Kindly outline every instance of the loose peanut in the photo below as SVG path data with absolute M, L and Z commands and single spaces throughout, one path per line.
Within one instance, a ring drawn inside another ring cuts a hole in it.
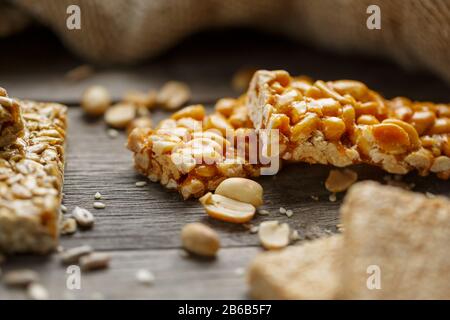
M 199 200 L 203 205 L 207 213 L 212 217 L 221 220 L 234 223 L 243 223 L 247 222 L 252 219 L 254 215 L 256 210 L 254 206 L 250 204 L 238 201 L 216 194 L 207 193 L 207 194 L 200 198 Z
M 109 108 L 105 114 L 105 120 L 108 125 L 117 129 L 121 129 L 126 128 L 129 123 L 135 118 L 136 114 L 136 109 L 134 105 L 127 103 L 119 103 Z
M 352 170 L 348 169 L 342 170 L 330 170 L 328 177 L 325 183 L 325 187 L 326 187 L 328 191 L 335 193 L 342 192 L 346 190 L 353 184 L 357 181 L 358 176 L 356 172 Z
M 225 180 L 220 183 L 215 192 L 216 194 L 246 203 L 250 203 L 255 207 L 260 207 L 263 203 L 263 189 L 261 185 L 254 181 L 249 179 L 236 177 L 232 177 Z
M 216 255 L 220 247 L 220 240 L 218 234 L 211 228 L 203 224 L 199 223 L 189 223 L 182 228 L 181 234 L 181 238 L 183 246 L 188 251 L 198 255 L 211 257 Z
M 107 89 L 101 86 L 92 86 L 85 91 L 82 97 L 81 105 L 83 109 L 88 115 L 95 116 L 99 116 L 105 113 L 105 112 L 111 104 L 111 98 L 109 93 Z
M 142 107 L 146 109 L 150 109 L 154 107 L 156 104 L 156 97 L 157 95 L 156 90 L 151 90 L 146 93 L 141 92 L 137 91 L 130 91 L 126 93 L 123 99 L 123 102 L 129 103 L 134 105 L 137 107 Z
M 264 221 L 259 225 L 258 235 L 261 243 L 263 247 L 269 250 L 276 249 L 280 249 L 285 247 L 289 244 L 290 238 L 290 226 L 286 223 L 281 224 L 277 221 Z
M 184 83 L 176 81 L 169 81 L 162 87 L 158 94 L 156 99 L 158 104 L 164 107 L 169 110 L 173 110 L 177 109 L 187 102 L 191 98 L 191 93 L 190 89 L 188 85 Z

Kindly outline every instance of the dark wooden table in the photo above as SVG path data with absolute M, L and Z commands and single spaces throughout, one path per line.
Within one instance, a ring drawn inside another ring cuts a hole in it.
M 237 95 L 230 86 L 230 80 L 234 72 L 241 67 L 250 67 L 287 70 L 294 74 L 305 74 L 322 79 L 354 78 L 365 82 L 388 97 L 403 95 L 420 100 L 450 102 L 450 91 L 447 85 L 429 74 L 406 72 L 388 61 L 351 55 L 343 56 L 302 46 L 287 39 L 243 30 L 219 31 L 194 36 L 154 60 L 127 67 L 99 67 L 91 78 L 75 83 L 63 80 L 65 73 L 83 62 L 68 53 L 53 36 L 41 30 L 0 41 L 0 86 L 6 87 L 11 95 L 23 98 L 59 102 L 70 105 L 67 162 L 64 187 L 65 197 L 64 203 L 70 211 L 76 206 L 92 208 L 95 193 L 99 192 L 104 196 L 105 210 L 92 210 L 96 217 L 95 229 L 62 237 L 61 244 L 65 249 L 88 243 L 97 250 L 109 252 L 112 256 L 112 263 L 108 270 L 82 274 L 81 290 L 66 290 L 66 270 L 60 263 L 57 254 L 43 257 L 28 255 L 9 257 L 3 267 L 3 271 L 19 268 L 29 268 L 38 271 L 52 298 L 66 299 L 95 298 L 129 299 L 140 298 L 205 299 L 246 298 L 246 284 L 243 272 L 251 259 L 261 251 L 257 237 L 242 226 L 225 223 L 209 218 L 196 200 L 183 201 L 178 194 L 164 190 L 159 184 L 151 183 L 142 188 L 137 188 L 134 183 L 143 179 L 133 171 L 130 152 L 124 148 L 125 138 L 124 133 L 115 139 L 108 138 L 103 120 L 86 119 L 77 105 L 83 90 L 93 84 L 102 84 L 109 88 L 116 100 L 128 89 L 146 90 L 160 87 L 166 80 L 180 80 L 189 83 L 193 91 L 192 103 L 203 103 L 209 107 L 220 97 Z M 267 176 L 259 179 L 265 190 L 265 208 L 271 212 L 269 216 L 258 216 L 251 222 L 256 225 L 265 220 L 279 220 L 298 230 L 303 241 L 337 231 L 336 225 L 339 221 L 339 208 L 343 195 L 338 195 L 338 202 L 330 202 L 323 184 L 329 170 L 326 166 L 299 164 L 284 168 L 277 176 Z M 180 247 L 179 233 L 184 223 L 200 221 L 213 227 L 221 236 L 222 248 L 216 260 L 206 260 L 186 257 Z M 423 178 L 411 173 L 403 180 L 416 183 L 415 191 L 450 195 L 450 183 L 431 176 Z M 155 285 L 148 287 L 136 282 L 135 272 L 142 268 L 150 269 L 156 276 Z M 356 166 L 360 179 L 374 179 L 382 181 L 383 171 L 365 166 Z M 8 289 L 0 284 L 0 299 L 13 299 L 25 297 L 24 291 Z M 278 212 L 280 207 L 292 209 L 294 214 L 290 219 Z M 157 120 L 166 117 L 166 113 L 158 111 L 152 115 Z M 319 196 L 318 202 L 310 196 Z

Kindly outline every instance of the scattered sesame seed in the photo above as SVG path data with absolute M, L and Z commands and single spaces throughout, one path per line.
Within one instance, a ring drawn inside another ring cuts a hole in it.
M 261 215 L 268 215 L 271 213 L 267 210 L 261 209 L 263 210 L 258 210 L 258 214 Z
M 311 199 L 315 201 L 318 201 L 319 199 L 319 197 L 315 195 L 311 195 Z
M 259 227 L 257 226 L 251 226 L 249 230 L 250 232 L 250 233 L 254 234 L 258 232 L 259 231 Z
M 282 214 L 286 214 L 286 210 L 287 211 L 284 207 L 280 207 L 279 210 L 280 213 Z
M 291 210 L 286 210 L 286 213 L 285 213 L 288 218 L 289 216 L 289 218 L 293 215 L 293 211 Z
M 147 182 L 145 181 L 139 181 L 135 183 L 136 187 L 142 187 L 147 185 Z
M 66 213 L 68 210 L 66 206 L 62 204 L 61 205 L 61 211 L 64 213 Z
M 153 273 L 146 269 L 141 269 L 136 272 L 136 278 L 139 283 L 146 285 L 151 285 L 154 283 L 155 279 L 155 277 Z
M 110 138 L 114 139 L 118 137 L 119 133 L 117 130 L 111 128 L 107 130 L 107 133 Z
M 331 202 L 335 202 L 337 199 L 336 195 L 337 194 L 333 193 L 329 195 L 329 201 Z
M 107 206 L 102 202 L 94 202 L 93 207 L 96 209 L 103 209 Z
M 100 192 L 96 192 L 94 196 L 94 197 L 96 200 L 100 200 L 102 197 L 101 193 Z

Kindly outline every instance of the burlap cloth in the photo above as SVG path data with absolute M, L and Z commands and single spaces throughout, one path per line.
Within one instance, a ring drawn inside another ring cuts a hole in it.
M 82 56 L 90 60 L 112 63 L 128 63 L 153 56 L 173 45 L 182 38 L 196 31 L 214 27 L 235 26 L 250 26 L 279 33 L 286 33 L 296 38 L 333 50 L 348 52 L 357 52 L 388 57 L 407 67 L 429 69 L 450 81 L 450 0 L 127 0 L 17 0 L 12 2 L 15 6 L 54 30 L 69 47 Z M 68 30 L 66 26 L 67 7 L 72 4 L 78 4 L 81 9 L 82 30 Z M 370 30 L 366 27 L 367 7 L 375 3 L 381 7 L 381 30 Z M 0 0 L 0 31 L 5 22 Z M 12 32 L 21 28 L 11 27 Z

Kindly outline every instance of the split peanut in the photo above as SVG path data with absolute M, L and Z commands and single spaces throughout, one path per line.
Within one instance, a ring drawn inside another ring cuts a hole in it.
M 260 224 L 258 234 L 261 243 L 263 247 L 269 250 L 276 249 L 280 249 L 287 246 L 289 243 L 291 234 L 289 225 L 285 223 L 280 224 L 278 221 L 265 221 Z
M 249 179 L 236 177 L 232 177 L 227 179 L 220 183 L 215 192 L 215 194 L 221 195 L 228 198 L 238 201 L 251 204 L 255 207 L 260 207 L 263 203 L 263 189 L 261 185 L 254 181 Z
M 107 124 L 114 128 L 118 129 L 122 129 L 126 128 L 129 123 L 135 118 L 136 114 L 136 110 L 135 106 L 129 103 L 119 103 L 109 108 L 105 114 L 105 120 Z
M 224 221 L 235 223 L 243 223 L 247 222 L 252 219 L 255 213 L 256 209 L 253 205 L 239 201 L 234 200 L 217 194 L 208 193 L 199 199 L 199 200 L 203 205 L 208 215 L 214 218 Z
M 174 110 L 179 108 L 189 100 L 191 96 L 191 92 L 189 86 L 184 83 L 176 81 L 169 81 L 162 87 L 157 95 L 156 99 L 158 104 L 164 107 L 169 110 Z

